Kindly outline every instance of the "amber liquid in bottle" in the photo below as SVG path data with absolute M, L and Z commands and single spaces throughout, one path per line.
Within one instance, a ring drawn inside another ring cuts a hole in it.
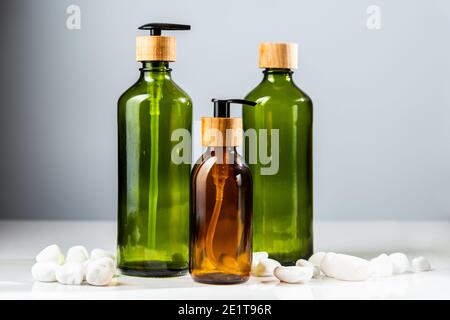
M 250 171 L 234 147 L 208 147 L 207 151 L 201 157 L 193 169 L 191 183 L 190 244 L 190 273 L 195 281 L 212 284 L 226 284 L 241 283 L 247 281 L 250 276 L 252 253 L 252 181 Z

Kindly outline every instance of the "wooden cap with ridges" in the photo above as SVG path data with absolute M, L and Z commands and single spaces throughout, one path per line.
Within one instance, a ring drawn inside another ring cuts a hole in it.
M 172 62 L 176 61 L 176 38 L 171 36 L 136 36 L 136 61 L 167 61 Z
M 242 124 L 242 118 L 229 118 L 207 117 L 202 117 L 201 121 L 202 137 L 202 146 L 209 147 L 207 146 L 222 147 L 232 147 L 241 146 L 243 137 Z
M 298 67 L 298 45 L 295 43 L 261 43 L 259 46 L 259 68 L 272 68 L 295 69 Z

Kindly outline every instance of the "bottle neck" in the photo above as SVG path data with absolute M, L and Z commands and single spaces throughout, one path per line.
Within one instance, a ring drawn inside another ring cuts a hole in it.
M 221 153 L 235 153 L 237 152 L 237 148 L 235 147 L 227 147 L 223 146 L 223 147 L 212 146 L 208 146 L 207 149 L 207 151 Z
M 171 80 L 171 73 L 172 69 L 169 66 L 169 62 L 165 61 L 143 61 L 142 63 L 142 67 L 139 69 L 141 73 L 140 75 L 141 79 L 145 80 L 149 80 L 157 78 L 161 79 L 162 78 L 166 79 L 167 80 Z
M 288 84 L 293 84 L 293 71 L 290 69 L 270 68 L 266 68 L 263 72 L 264 76 L 263 81 L 266 81 L 275 84 L 281 84 L 279 85 Z
M 235 147 L 218 147 L 210 146 L 206 148 L 205 154 L 206 154 L 216 158 L 218 164 L 233 164 L 235 163 L 238 156 L 237 148 Z

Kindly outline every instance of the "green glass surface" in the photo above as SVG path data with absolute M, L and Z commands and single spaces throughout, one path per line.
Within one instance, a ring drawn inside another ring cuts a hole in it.
M 182 140 L 172 141 L 172 134 L 175 129 L 186 129 L 190 134 L 192 125 L 192 100 L 171 78 L 171 71 L 167 62 L 144 62 L 138 81 L 121 96 L 118 103 L 118 176 L 119 180 L 118 219 L 118 265 L 122 273 L 140 276 L 175 276 L 185 274 L 188 268 L 189 216 L 190 163 L 175 164 L 171 159 L 172 150 Z M 180 155 L 186 154 L 191 155 L 191 140 L 183 151 L 176 149 Z
M 262 165 L 259 156 L 256 164 L 249 163 L 249 154 L 250 149 L 249 139 L 245 141 L 245 158 L 251 170 L 254 183 L 253 199 L 254 207 L 253 224 L 254 228 L 253 251 L 267 251 L 270 257 L 279 261 L 284 265 L 292 265 L 300 258 L 307 258 L 312 254 L 313 246 L 313 233 L 312 229 L 313 215 L 312 143 L 313 108 L 311 99 L 295 85 L 292 76 L 292 71 L 287 69 L 265 69 L 263 81 L 244 98 L 256 102 L 257 106 L 253 108 L 244 108 L 243 115 L 244 129 L 268 129 L 268 141 L 267 150 L 263 150 L 264 154 L 270 155 L 271 143 L 270 129 L 279 129 L 279 169 L 276 175 L 262 175 L 260 169 L 269 165 Z M 258 134 L 258 148 L 260 148 L 260 139 Z

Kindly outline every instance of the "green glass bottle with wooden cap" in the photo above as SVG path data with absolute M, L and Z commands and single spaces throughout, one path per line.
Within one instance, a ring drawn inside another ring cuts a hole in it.
M 245 159 L 252 172 L 254 189 L 253 194 L 253 220 L 254 230 L 253 247 L 254 251 L 267 251 L 270 257 L 279 261 L 284 265 L 292 265 L 300 258 L 308 258 L 313 252 L 313 195 L 312 150 L 313 106 L 310 97 L 296 85 L 293 78 L 293 70 L 297 68 L 297 43 L 262 43 L 259 48 L 259 67 L 263 69 L 263 81 L 244 98 L 259 103 L 253 108 L 245 108 L 243 112 L 244 130 L 252 129 L 256 131 L 254 142 L 247 139 L 245 143 Z
M 129 275 L 162 277 L 183 275 L 188 271 L 189 215 L 189 197 L 191 152 L 192 100 L 172 79 L 169 63 L 176 61 L 175 37 L 161 35 L 162 30 L 189 30 L 191 26 L 184 25 L 151 23 L 139 28 L 150 31 L 150 35 L 136 37 L 136 58 L 142 65 L 138 80 L 118 100 L 118 254 L 118 266 L 122 273 Z

